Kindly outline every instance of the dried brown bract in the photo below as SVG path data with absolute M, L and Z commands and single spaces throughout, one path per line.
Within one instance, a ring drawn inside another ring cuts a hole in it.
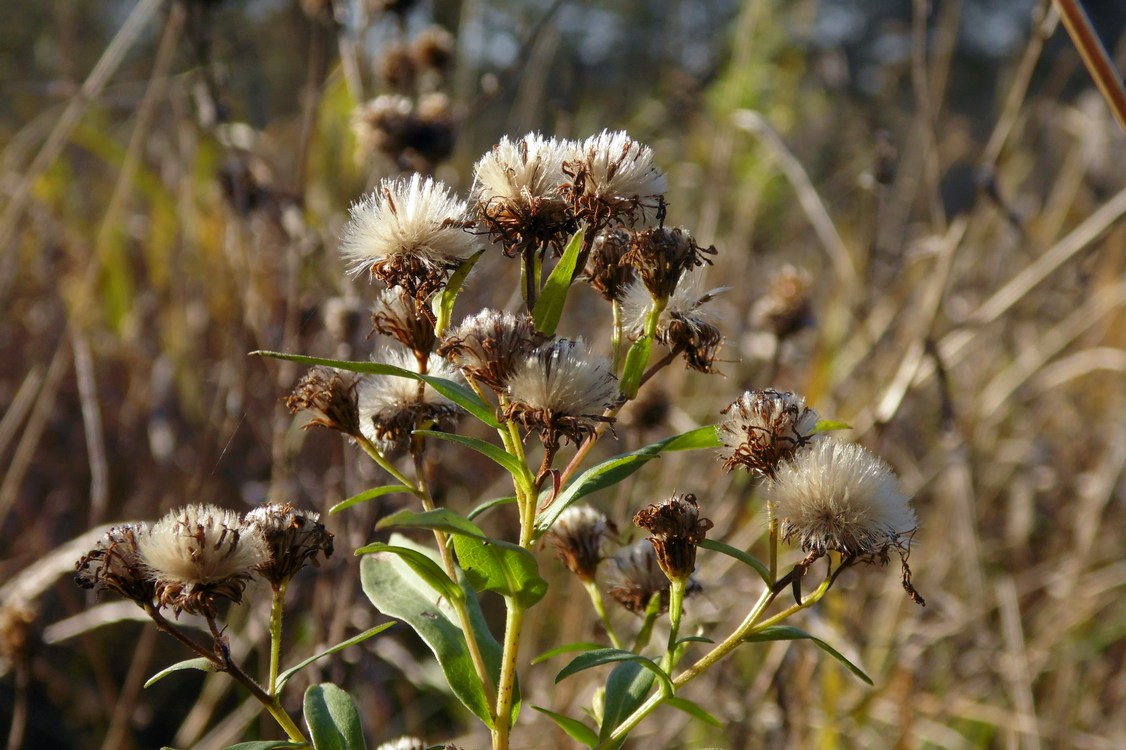
M 633 225 L 644 216 L 646 209 L 651 209 L 660 216 L 664 207 L 663 195 L 667 190 L 667 180 L 656 166 L 652 149 L 634 140 L 624 131 L 612 132 L 604 131 L 578 144 L 571 144 L 571 153 L 564 161 L 563 170 L 568 178 L 561 189 L 575 216 L 597 230 L 614 223 Z
M 629 249 L 631 236 L 629 231 L 621 228 L 603 230 L 597 235 L 592 244 L 585 271 L 585 276 L 593 288 L 609 301 L 620 300 L 635 276 L 634 268 L 623 259 Z
M 815 410 L 805 406 L 803 398 L 792 393 L 767 389 L 747 392 L 721 412 L 729 416 L 719 425 L 718 434 L 723 446 L 720 452 L 724 468 L 729 471 L 741 466 L 762 476 L 773 476 L 780 463 L 791 458 L 797 450 L 817 438 L 815 431 L 819 417 Z
M 269 560 L 258 567 L 259 574 L 277 588 L 285 584 L 307 563 L 318 564 L 317 558 L 318 554 L 327 559 L 333 554 L 333 536 L 319 520 L 319 514 L 314 512 L 296 511 L 290 503 L 282 504 L 265 504 L 247 514 L 245 518 L 246 525 L 264 537 L 269 553 Z
M 374 330 L 378 333 L 394 338 L 413 352 L 418 359 L 425 360 L 433 349 L 436 342 L 435 317 L 430 305 L 421 302 L 400 287 L 382 291 L 372 310 L 372 321 Z
M 547 535 L 561 562 L 585 583 L 594 581 L 598 566 L 604 558 L 603 549 L 606 541 L 616 536 L 617 530 L 614 524 L 603 514 L 587 506 L 571 506 L 562 512 Z
M 360 435 L 360 422 L 357 397 L 358 376 L 354 373 L 316 365 L 301 379 L 285 403 L 291 413 L 306 411 L 312 416 L 304 428 L 319 425 L 352 436 Z
M 622 260 L 634 266 L 643 283 L 654 298 L 666 300 L 672 296 L 683 274 L 710 261 L 704 256 L 717 254 L 714 245 L 703 249 L 686 229 L 679 227 L 658 227 L 633 233 L 629 250 Z
M 448 331 L 438 349 L 438 353 L 446 357 L 467 377 L 498 392 L 505 390 L 509 378 L 519 364 L 546 341 L 546 336 L 535 329 L 531 317 L 490 309 L 486 309 L 466 318 L 455 328 Z
M 149 577 L 147 569 L 141 556 L 138 542 L 148 534 L 148 527 L 143 523 L 111 527 L 93 548 L 77 562 L 75 581 L 80 587 L 100 592 L 107 589 L 116 592 L 143 607 L 152 606 L 156 595 L 155 584 Z
M 658 563 L 669 580 L 686 581 L 694 571 L 697 546 L 706 538 L 706 532 L 714 526 L 710 519 L 700 518 L 697 500 L 693 494 L 674 494 L 668 499 L 644 508 L 636 513 L 633 520 L 636 525 L 650 532 L 649 540 L 655 551 Z

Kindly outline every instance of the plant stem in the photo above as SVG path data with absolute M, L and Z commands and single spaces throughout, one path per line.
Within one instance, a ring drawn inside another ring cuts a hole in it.
M 643 616 L 643 622 L 634 642 L 634 646 L 632 650 L 636 653 L 640 653 L 648 644 L 651 638 L 652 632 L 656 619 L 660 612 L 661 606 L 661 597 L 659 593 L 654 593 L 650 598 Z
M 493 750 L 508 750 L 511 725 L 511 715 L 515 689 L 518 654 L 525 609 L 513 599 L 506 598 L 507 615 L 500 677 L 497 693 L 494 726 L 492 734 Z
M 592 580 L 583 582 L 596 612 L 600 619 L 613 647 L 621 649 L 622 645 L 609 618 L 600 589 L 598 587 L 596 582 Z
M 289 581 L 283 581 L 273 589 L 269 627 L 270 631 L 270 652 L 269 675 L 267 686 L 268 693 L 272 698 L 278 694 L 276 686 L 280 659 L 280 649 L 284 608 L 284 599 Z
M 670 630 L 666 654 L 664 660 L 663 667 L 668 674 L 675 667 L 678 635 L 682 618 L 685 587 L 685 581 L 680 579 L 670 581 L 669 615 L 670 619 Z
M 1126 132 L 1126 90 L 1112 60 L 1096 34 L 1085 11 L 1077 0 L 1054 0 L 1054 4 L 1059 12 L 1061 20 L 1087 68 L 1121 128 Z
M 612 340 L 612 371 L 616 377 L 619 375 L 619 369 L 621 365 L 621 349 L 622 331 L 621 310 L 619 302 L 615 299 L 611 303 L 613 321 Z
M 385 471 L 407 488 L 419 498 L 423 498 L 423 493 L 417 488 L 415 484 L 389 462 L 372 442 L 362 435 L 355 435 L 354 438 L 363 451 Z

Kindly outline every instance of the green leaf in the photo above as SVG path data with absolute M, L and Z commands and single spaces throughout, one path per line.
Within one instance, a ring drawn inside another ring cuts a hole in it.
M 691 701 L 678 696 L 673 696 L 665 699 L 665 703 L 709 724 L 721 729 L 724 725 L 720 720 L 697 704 Z
M 773 584 L 770 575 L 769 568 L 755 557 L 742 550 L 718 541 L 710 539 L 705 539 L 697 546 L 729 556 L 745 564 L 755 570 L 762 579 L 768 586 Z
M 716 643 L 713 639 L 703 636 L 686 636 L 679 638 L 676 642 L 677 647 L 678 645 L 695 642 L 711 644 Z
M 571 653 L 577 651 L 591 651 L 603 648 L 601 644 L 586 642 L 578 642 L 568 644 L 555 648 L 543 653 L 536 657 L 530 663 L 534 665 L 541 663 L 563 653 Z
M 435 330 L 439 337 L 448 328 L 454 303 L 470 271 L 486 250 L 482 249 L 463 261 L 449 278 L 445 288 L 434 302 L 436 319 Z
M 403 560 L 433 591 L 428 592 L 432 597 L 434 592 L 451 601 L 460 600 L 464 595 L 462 589 L 452 581 L 443 568 L 431 557 L 419 550 L 411 547 L 381 543 L 373 543 L 357 549 L 355 553 L 357 556 L 387 553 L 397 556 Z
M 570 676 L 584 670 L 605 664 L 625 661 L 638 663 L 641 667 L 650 671 L 663 683 L 670 694 L 674 691 L 671 679 L 653 660 L 630 651 L 614 648 L 599 648 L 579 655 L 560 671 L 555 680 L 556 684 Z
M 858 667 L 827 643 L 798 628 L 791 626 L 771 626 L 750 635 L 745 640 L 749 642 L 765 642 L 787 640 L 809 640 L 834 658 L 860 679 L 870 686 L 874 685 L 873 681 Z
M 463 704 L 487 725 L 492 726 L 485 692 L 475 670 L 457 614 L 446 597 L 436 600 L 430 587 L 402 557 L 389 555 L 366 556 L 361 562 L 361 581 L 364 592 L 375 607 L 386 614 L 408 623 L 433 652 L 453 692 Z M 476 640 L 494 685 L 499 679 L 502 648 L 489 632 L 476 597 L 471 595 L 467 583 L 462 576 L 459 583 Z M 394 533 L 390 539 L 395 545 L 412 549 L 437 564 L 437 554 Z M 513 722 L 518 708 L 518 699 L 513 706 Z
M 536 531 L 537 537 L 549 530 L 561 513 L 578 499 L 602 489 L 615 485 L 634 473 L 645 463 L 665 452 L 718 447 L 719 443 L 714 424 L 671 436 L 628 453 L 616 456 L 586 470 L 573 480 L 554 500 L 544 513 L 536 521 Z
M 395 528 L 408 528 L 438 530 L 450 534 L 459 534 L 482 538 L 487 538 L 484 532 L 469 520 L 454 511 L 447 508 L 439 508 L 431 511 L 423 512 L 404 510 L 388 516 L 377 523 L 376 529 Z
M 367 361 L 353 361 L 322 358 L 264 350 L 251 351 L 250 356 L 260 356 L 305 364 L 311 366 L 321 365 L 337 369 L 365 374 L 390 375 L 424 381 L 440 394 L 453 401 L 486 425 L 495 429 L 499 426 L 494 410 L 486 404 L 469 388 L 451 380 L 435 376 L 424 374 L 382 363 Z
M 814 434 L 831 431 L 839 430 L 852 429 L 852 426 L 842 421 L 838 421 L 826 419 L 819 419 L 812 432 Z
M 515 457 L 493 444 L 483 440 L 467 436 L 430 430 L 415 430 L 413 434 L 436 438 L 468 447 L 489 458 L 499 465 L 515 477 L 521 477 L 528 473 L 527 467 Z
M 228 746 L 224 750 L 287 750 L 291 748 L 309 748 L 308 743 L 297 743 L 289 741 L 275 740 L 257 741 L 250 741 Z
M 311 736 L 313 746 L 315 750 L 365 750 L 366 746 L 357 710 L 350 695 L 342 689 L 331 683 L 324 683 L 308 687 L 304 697 L 304 717 Z
M 369 489 L 359 493 L 333 506 L 329 510 L 329 514 L 333 514 L 350 507 L 389 494 L 398 493 L 415 494 L 416 491 L 411 488 L 404 485 L 389 485 Z
M 185 670 L 194 670 L 206 672 L 217 672 L 218 670 L 214 662 L 207 658 L 199 657 L 178 662 L 156 673 L 145 682 L 143 687 L 147 688 L 172 673 Z
M 598 744 L 599 739 L 597 733 L 583 722 L 539 706 L 532 705 L 532 708 L 548 716 L 570 737 L 576 741 L 588 747 L 593 747 Z
M 277 691 L 281 690 L 291 677 L 310 664 L 324 657 L 360 643 L 388 629 L 396 623 L 392 621 L 369 629 L 312 656 L 285 670 L 278 675 L 277 682 Z
M 617 666 L 611 673 L 607 680 L 604 699 L 603 718 L 599 733 L 599 741 L 605 741 L 622 722 L 644 703 L 652 688 L 656 676 L 645 668 L 638 662 L 625 662 Z
M 543 598 L 549 585 L 539 574 L 537 561 L 530 551 L 518 545 L 499 540 L 461 534 L 456 534 L 453 540 L 459 563 L 470 583 L 477 591 L 493 591 L 514 600 L 525 608 L 531 607 Z
M 572 236 L 561 257 L 549 276 L 537 300 L 533 310 L 533 319 L 537 330 L 549 336 L 554 335 L 563 311 L 583 243 L 584 231 L 581 229 Z
M 515 504 L 517 499 L 514 495 L 508 497 L 496 498 L 483 502 L 470 511 L 466 517 L 471 521 L 502 505 Z
M 635 398 L 640 386 L 640 381 L 650 357 L 653 342 L 650 336 L 642 335 L 631 346 L 627 353 L 619 388 L 620 392 L 629 399 Z

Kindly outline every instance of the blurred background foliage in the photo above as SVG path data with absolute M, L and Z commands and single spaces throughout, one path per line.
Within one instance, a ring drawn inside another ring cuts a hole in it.
M 570 1 L 246 0 L 54 1 L 0 5 L 0 529 L 0 723 L 12 748 L 220 747 L 259 732 L 254 708 L 219 676 L 181 675 L 142 691 L 144 678 L 183 655 L 117 601 L 91 602 L 70 582 L 73 562 L 109 522 L 152 518 L 190 501 L 245 509 L 268 498 L 322 510 L 378 480 L 335 435 L 301 432 L 281 404 L 301 371 L 289 364 L 246 357 L 258 348 L 362 359 L 370 355 L 367 284 L 346 278 L 335 250 L 348 205 L 382 177 L 423 168 L 465 192 L 474 161 L 502 136 L 537 131 L 568 138 L 621 127 L 655 148 L 670 177 L 670 219 L 721 250 L 707 281 L 727 287 L 718 320 L 727 337 L 722 376 L 669 372 L 664 393 L 622 419 L 617 438 L 628 448 L 661 432 L 710 422 L 747 386 L 796 390 L 891 462 L 915 496 L 922 523 L 911 563 L 928 609 L 910 607 L 893 576 L 859 570 L 801 625 L 845 648 L 876 680 L 871 690 L 800 644 L 750 648 L 688 691 L 725 722 L 718 730 L 667 712 L 634 742 L 671 746 L 1117 748 L 1126 745 L 1124 502 L 1126 329 L 1122 214 L 1126 213 L 1126 145 L 1045 3 L 1029 0 Z M 421 645 L 405 629 L 319 666 L 307 679 L 335 680 L 355 693 L 373 743 L 407 732 L 479 746 Z M 372 523 L 393 505 L 329 518 L 341 555 L 291 589 L 293 661 L 375 622 L 347 550 L 370 540 Z M 694 491 L 723 540 L 750 548 L 764 543 L 752 485 L 671 457 L 599 502 L 624 525 L 634 509 L 675 489 Z M 813 281 L 811 326 L 777 338 L 754 323 L 753 308 L 785 264 L 803 268 Z M 688 614 L 711 629 L 738 618 L 754 582 L 704 556 L 699 573 L 708 593 Z M 487 468 L 441 450 L 438 495 L 456 509 L 496 492 Z M 540 608 L 527 655 L 591 635 L 593 618 L 581 608 Z M 524 693 L 559 711 L 589 703 L 595 683 L 575 679 L 554 687 L 550 665 L 531 672 Z M 504 304 L 514 299 L 515 263 L 486 258 L 463 304 Z M 1085 3 L 1122 70 L 1125 13 L 1119 2 Z M 264 609 L 252 604 L 231 613 L 236 649 L 262 650 Z M 567 746 L 566 737 L 528 710 L 518 733 L 536 747 Z M 450 34 L 445 58 L 427 68 L 416 51 L 436 23 Z M 571 304 L 567 327 L 606 340 L 587 304 Z M 561 600 L 582 594 L 544 551 L 541 564 Z M 392 110 L 362 107 L 380 95 L 404 97 Z

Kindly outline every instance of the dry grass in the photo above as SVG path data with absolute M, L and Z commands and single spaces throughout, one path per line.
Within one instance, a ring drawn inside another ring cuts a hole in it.
M 1126 454 L 1126 228 L 1125 139 L 1096 95 L 1060 95 L 1072 56 L 1043 57 L 1040 35 L 1001 68 L 997 105 L 978 120 L 948 105 L 950 89 L 965 85 L 945 46 L 958 19 L 948 11 L 933 21 L 931 51 L 889 71 L 882 99 L 866 100 L 820 85 L 828 55 L 802 54 L 784 32 L 807 19 L 813 3 L 786 10 L 748 0 L 733 23 L 728 62 L 698 91 L 666 83 L 623 106 L 588 90 L 565 107 L 551 95 L 565 74 L 553 12 L 521 51 L 531 63 L 501 75 L 502 95 L 484 99 L 464 58 L 454 76 L 479 116 L 463 123 L 455 156 L 437 174 L 464 189 L 470 161 L 500 136 L 507 117 L 566 136 L 619 125 L 655 147 L 670 176 L 671 217 L 722 250 L 706 280 L 724 286 L 724 377 L 670 371 L 663 388 L 676 398 L 665 427 L 680 430 L 710 421 L 747 386 L 794 389 L 889 461 L 914 495 L 922 524 L 910 562 L 928 606 L 919 610 L 902 594 L 894 570 L 858 569 L 842 578 L 840 591 L 796 623 L 835 644 L 867 670 L 877 686 L 869 689 L 806 643 L 748 647 L 687 691 L 725 723 L 719 731 L 667 709 L 637 732 L 637 746 L 1118 748 L 1126 744 L 1124 497 Z M 297 431 L 280 401 L 300 374 L 292 365 L 246 357 L 255 348 L 365 359 L 369 288 L 345 278 L 335 248 L 348 203 L 374 176 L 356 166 L 348 123 L 354 92 L 352 49 L 315 24 L 299 46 L 316 92 L 261 127 L 247 149 L 234 148 L 237 127 L 200 127 L 193 119 L 195 7 L 157 4 L 152 35 L 137 42 L 126 25 L 78 97 L 4 135 L 0 275 L 0 466 L 0 630 L 27 638 L 8 649 L 0 723 L 15 715 L 26 747 L 220 747 L 252 734 L 258 711 L 220 675 L 171 679 L 142 691 L 144 678 L 183 655 L 113 598 L 85 600 L 68 575 L 96 525 L 152 517 L 188 501 L 247 507 L 268 497 L 322 510 L 379 480 L 335 435 Z M 445 694 L 420 643 L 404 628 L 318 666 L 309 678 L 336 681 L 354 691 L 373 744 L 408 731 L 444 740 L 468 729 L 459 706 Z M 381 618 L 360 594 L 351 549 L 365 543 L 380 507 L 331 517 L 341 555 L 294 585 L 293 659 L 352 634 Z M 695 492 L 724 542 L 753 549 L 766 543 L 753 487 L 744 478 L 699 468 L 699 456 L 668 457 L 599 501 L 624 524 L 634 509 L 673 489 Z M 787 263 L 813 274 L 816 325 L 786 341 L 777 358 L 748 318 L 772 271 Z M 687 624 L 722 633 L 756 594 L 753 578 L 720 557 L 700 555 L 705 597 L 690 603 Z M 564 641 L 591 638 L 594 618 L 584 607 L 542 606 L 529 612 L 527 658 Z M 501 492 L 453 447 L 442 451 L 439 496 L 458 510 Z M 554 686 L 552 664 L 527 671 L 523 690 L 535 703 L 578 714 L 596 683 L 577 679 Z M 147 82 L 125 113 L 110 104 L 116 58 L 130 46 L 151 63 Z M 235 649 L 262 651 L 265 609 L 253 605 L 231 614 Z M 941 188 L 960 164 L 973 164 L 994 182 L 1000 202 L 968 182 L 945 186 L 966 210 L 947 216 Z M 525 709 L 517 735 L 536 748 L 568 743 L 543 717 Z M 583 602 L 582 590 L 542 551 L 541 564 L 561 602 Z M 477 277 L 515 280 L 515 264 L 495 256 Z M 499 282 L 468 293 L 498 305 L 513 297 Z M 890 183 L 873 178 L 888 142 L 894 146 Z M 618 438 L 630 448 L 651 436 L 625 425 Z

